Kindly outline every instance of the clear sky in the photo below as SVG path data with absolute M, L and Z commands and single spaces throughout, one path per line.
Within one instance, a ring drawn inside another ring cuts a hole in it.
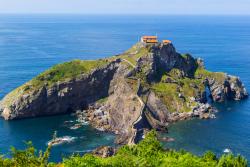
M 0 13 L 61 13 L 84 14 L 231 14 L 250 15 L 250 0 L 0 0 Z

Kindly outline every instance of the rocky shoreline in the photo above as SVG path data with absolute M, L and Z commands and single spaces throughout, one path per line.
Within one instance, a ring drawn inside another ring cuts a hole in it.
M 4 98 L 0 103 L 0 112 L 2 117 L 7 120 L 11 120 L 34 117 L 70 113 L 76 113 L 79 122 L 70 128 L 76 129 L 87 123 L 101 131 L 108 131 L 117 134 L 116 142 L 120 144 L 134 144 L 141 140 L 145 134 L 151 129 L 161 130 L 162 131 L 166 130 L 169 124 L 181 120 L 196 118 L 204 119 L 215 118 L 214 114 L 217 110 L 210 104 L 213 102 L 222 102 L 230 100 L 241 100 L 249 96 L 243 84 L 238 77 L 233 76 L 222 73 L 206 71 L 202 60 L 193 58 L 190 54 L 179 54 L 175 49 L 172 43 L 164 44 L 165 43 L 149 44 L 138 43 L 130 49 L 122 54 L 105 59 L 88 62 L 89 61 L 74 61 L 59 65 L 50 69 L 7 95 Z

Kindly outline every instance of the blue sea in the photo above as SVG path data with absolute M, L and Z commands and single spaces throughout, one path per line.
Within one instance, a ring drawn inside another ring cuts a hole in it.
M 177 50 L 182 53 L 189 53 L 196 57 L 204 58 L 207 69 L 214 71 L 223 71 L 230 74 L 239 76 L 250 92 L 250 16 L 138 16 L 132 15 L 128 16 L 74 15 L 0 15 L 0 98 L 4 97 L 8 92 L 19 86 L 53 65 L 74 59 L 97 59 L 121 53 L 137 42 L 140 36 L 157 34 L 159 38 L 172 40 Z M 221 104 L 214 104 L 221 111 L 216 114 L 217 119 L 205 120 L 194 120 L 179 122 L 170 126 L 168 134 L 163 134 L 175 138 L 175 142 L 163 143 L 165 147 L 188 150 L 200 156 L 208 149 L 219 155 L 227 148 L 231 149 L 234 154 L 241 154 L 250 160 L 250 99 L 238 102 L 229 102 Z M 59 156 L 67 156 L 73 153 L 84 153 L 102 145 L 113 145 L 114 138 L 113 134 L 99 132 L 87 125 L 77 130 L 71 130 L 63 122 L 75 119 L 68 115 L 37 118 L 6 122 L 0 118 L 0 153 L 7 154 L 11 146 L 22 149 L 25 141 L 32 141 L 38 149 L 44 149 L 56 130 L 58 135 L 76 137 L 72 142 L 53 147 L 51 159 L 59 162 Z

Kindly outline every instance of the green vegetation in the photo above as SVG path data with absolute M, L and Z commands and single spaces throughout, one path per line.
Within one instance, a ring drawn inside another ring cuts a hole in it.
M 63 162 L 58 164 L 50 162 L 48 162 L 48 158 L 50 151 L 50 147 L 43 153 L 41 152 L 37 157 L 35 148 L 30 144 L 27 145 L 27 149 L 21 150 L 12 149 L 11 156 L 12 154 L 12 158 L 8 158 L 0 157 L 0 166 L 3 167 L 100 167 L 98 166 L 107 167 L 138 167 L 136 166 L 156 167 L 161 166 L 168 167 L 247 167 L 247 160 L 240 155 L 236 156 L 232 154 L 226 154 L 218 158 L 212 152 L 208 152 L 201 156 L 197 156 L 185 151 L 165 150 L 157 139 L 157 135 L 155 131 L 152 131 L 147 134 L 145 139 L 140 142 L 139 144 L 131 146 L 124 146 L 119 149 L 116 155 L 106 158 L 101 158 L 90 154 L 86 154 L 83 156 L 78 155 L 74 155 L 68 158 L 63 159 Z
M 195 77 L 198 78 L 204 78 L 202 79 L 209 78 L 213 78 L 217 81 L 221 83 L 224 82 L 226 76 L 225 73 L 221 72 L 211 72 L 201 67 L 200 67 L 196 70 L 195 75 Z
M 97 101 L 96 102 L 101 104 L 106 102 L 108 99 L 108 97 L 104 97 L 102 98 Z
M 176 107 L 176 106 L 180 106 L 181 105 L 175 103 L 181 103 L 183 107 L 183 102 L 181 102 L 178 96 L 177 89 L 177 85 L 175 84 L 159 82 L 160 83 L 157 83 L 152 86 L 152 90 L 158 95 L 165 104 L 170 112 L 175 112 L 177 108 Z
M 123 54 L 119 56 L 119 57 L 128 61 L 135 66 L 136 64 L 137 59 L 138 59 L 143 56 L 147 55 L 150 51 L 149 52 L 150 47 L 142 47 L 138 44 L 135 45 L 130 49 Z
M 104 60 L 93 60 L 87 61 L 79 60 L 75 60 L 68 62 L 56 65 L 34 78 L 30 81 L 20 87 L 19 87 L 6 96 L 4 100 L 5 104 L 8 104 L 12 102 L 15 97 L 16 97 L 32 90 L 38 90 L 43 86 L 47 86 L 49 87 L 58 82 L 60 82 L 70 80 L 78 77 L 79 75 L 88 73 L 95 68 L 103 66 L 107 64 L 109 60 L 102 59 Z
M 136 79 L 131 78 L 127 78 L 126 81 L 127 84 L 131 86 L 130 87 L 133 91 L 134 92 L 136 93 L 138 90 L 137 91 L 138 87 L 138 80 Z
M 188 97 L 194 97 L 201 94 L 205 89 L 205 87 L 202 81 L 204 80 L 200 79 L 199 79 L 184 77 L 181 71 L 177 69 L 172 69 L 171 71 L 163 75 L 160 82 L 153 84 L 151 88 L 162 100 L 166 105 L 170 112 L 189 112 L 196 102 L 191 101 Z M 182 97 L 178 96 L 181 95 Z
M 30 84 L 34 87 L 40 86 L 46 84 L 50 86 L 59 81 L 63 81 L 68 80 L 75 78 L 81 74 L 85 74 L 88 73 L 95 68 L 102 66 L 103 66 L 109 62 L 105 60 L 90 60 L 92 61 L 72 60 L 74 61 L 67 62 L 62 64 L 56 65 L 43 73 L 42 73 L 30 81 Z
M 4 158 L 4 156 L 0 156 L 0 167 L 47 167 L 52 166 L 52 163 L 49 163 L 48 161 L 51 149 L 51 146 L 48 146 L 45 152 L 40 151 L 38 155 L 37 152 L 37 151 L 33 146 L 31 142 L 27 142 L 26 145 L 26 149 L 22 150 L 18 150 L 13 147 L 11 149 L 11 153 L 10 153 L 12 158 L 11 159 L 7 158 Z
M 191 57 L 191 55 L 187 53 L 185 54 L 181 54 L 182 57 L 186 59 L 188 58 L 186 57 Z

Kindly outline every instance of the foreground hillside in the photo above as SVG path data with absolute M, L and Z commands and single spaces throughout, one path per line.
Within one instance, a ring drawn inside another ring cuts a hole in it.
M 247 167 L 247 161 L 241 156 L 235 156 L 231 154 L 226 154 L 218 158 L 211 152 L 207 152 L 202 156 L 196 156 L 184 151 L 164 150 L 160 143 L 157 139 L 157 134 L 153 131 L 147 134 L 146 138 L 136 145 L 130 146 L 124 146 L 118 149 L 115 155 L 107 158 L 103 158 L 92 154 L 87 154 L 83 156 L 75 155 L 69 158 L 65 158 L 62 163 L 58 163 L 48 162 L 48 159 L 50 151 L 50 146 L 45 153 L 41 153 L 37 156 L 34 148 L 30 144 L 26 150 L 18 150 L 12 149 L 12 154 L 13 158 L 9 159 L 3 158 L 0 157 L 0 166 L 3 167 L 65 167 L 97 167 L 101 166 L 106 167 L 137 167 L 139 166 L 156 167 L 162 166 L 167 167 Z
M 48 70 L 6 95 L 0 103 L 0 113 L 4 119 L 9 120 L 76 112 L 79 119 L 90 122 L 91 125 L 99 130 L 113 132 L 117 134 L 117 143 L 131 144 L 136 143 L 142 139 L 142 136 L 152 129 L 161 130 L 166 130 L 167 126 L 172 122 L 193 117 L 208 118 L 214 118 L 213 112 L 216 110 L 207 101 L 222 102 L 228 100 L 241 100 L 248 96 L 246 89 L 238 77 L 225 74 L 221 72 L 211 72 L 206 70 L 201 59 L 196 59 L 188 54 L 179 54 L 175 49 L 172 43 L 145 44 L 140 42 L 122 54 L 104 59 L 89 61 L 76 60 L 69 62 L 57 65 Z

